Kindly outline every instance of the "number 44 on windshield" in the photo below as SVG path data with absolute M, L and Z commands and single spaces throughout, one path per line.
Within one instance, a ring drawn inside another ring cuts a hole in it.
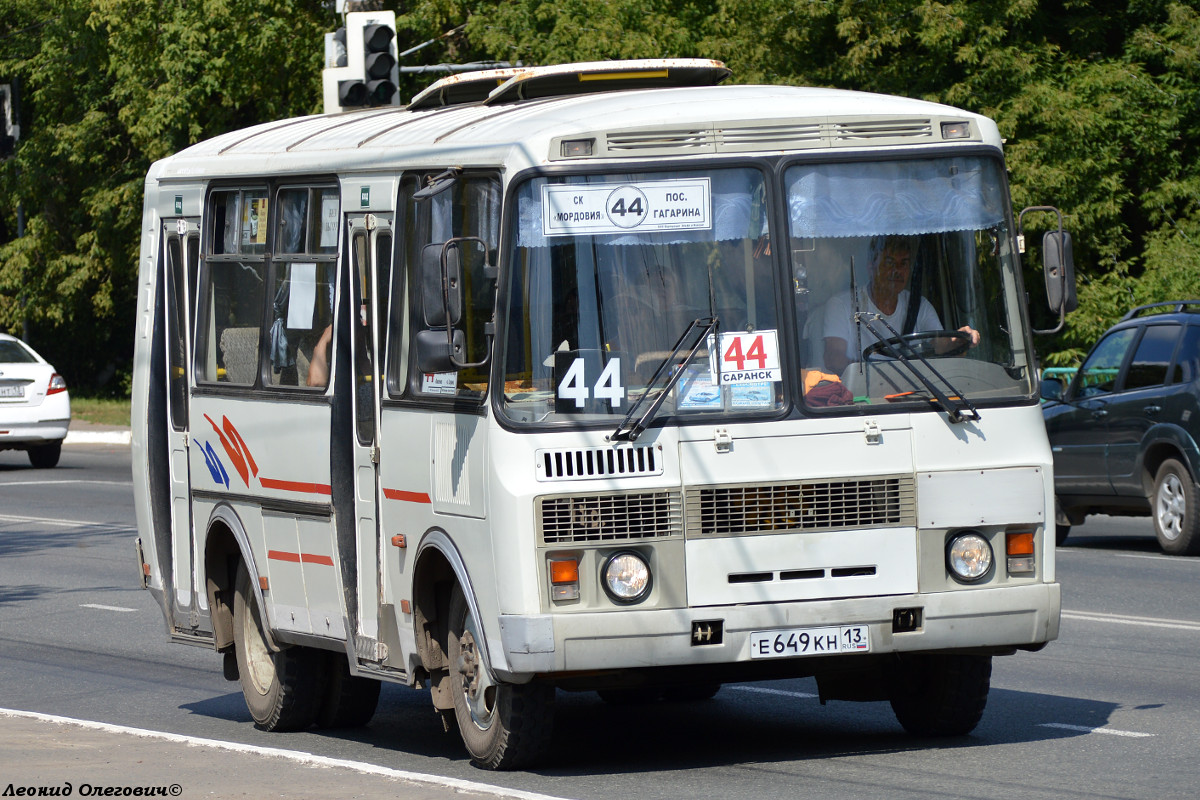
M 724 385 L 767 381 L 776 382 L 781 380 L 780 356 L 776 330 L 762 330 L 754 332 L 730 332 L 721 334 L 719 347 L 714 336 L 709 336 L 709 348 L 713 374 L 720 374 L 720 383 Z

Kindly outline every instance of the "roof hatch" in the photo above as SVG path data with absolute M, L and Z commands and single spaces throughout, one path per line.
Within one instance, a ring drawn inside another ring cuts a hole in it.
M 482 102 L 489 106 L 525 100 L 623 90 L 717 85 L 732 73 L 722 62 L 708 59 L 643 59 L 636 60 L 589 62 L 537 67 L 519 67 L 460 74 L 442 79 L 414 97 L 408 108 L 412 110 Z

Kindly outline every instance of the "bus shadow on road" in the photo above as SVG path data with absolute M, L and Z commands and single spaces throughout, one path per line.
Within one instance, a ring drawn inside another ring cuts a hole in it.
M 1090 729 L 1104 727 L 1118 704 L 1073 697 L 993 689 L 981 724 L 968 736 L 942 739 L 910 736 L 900 726 L 887 703 L 832 702 L 822 707 L 815 697 L 780 697 L 778 693 L 756 693 L 754 684 L 726 685 L 713 700 L 688 703 L 656 702 L 637 705 L 609 705 L 590 692 L 557 694 L 553 750 L 542 766 L 530 771 L 547 777 L 649 773 L 719 766 L 759 765 L 834 758 L 959 750 L 999 745 L 1046 742 L 1086 735 Z M 253 744 L 311 750 L 314 736 L 360 743 L 373 751 L 368 760 L 379 761 L 382 752 L 467 762 L 467 756 L 456 731 L 446 732 L 426 692 L 385 685 L 377 714 L 365 728 L 278 734 L 254 731 Z M 250 719 L 239 692 L 181 706 L 194 714 L 250 724 Z

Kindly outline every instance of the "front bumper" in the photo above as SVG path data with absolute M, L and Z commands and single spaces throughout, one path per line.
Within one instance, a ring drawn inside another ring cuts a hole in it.
M 1060 584 L 1038 584 L 938 593 L 771 604 L 555 615 L 507 616 L 500 617 L 501 648 L 489 647 L 493 669 L 501 678 L 518 680 L 535 673 L 557 673 L 669 666 L 751 663 L 749 642 L 752 631 L 862 624 L 869 626 L 872 653 L 915 652 L 973 648 L 1006 648 L 1041 645 L 1058 637 L 1061 603 Z M 721 644 L 693 645 L 692 622 L 721 620 L 724 634 Z M 896 609 L 922 608 L 922 625 L 913 632 L 893 633 L 893 614 Z

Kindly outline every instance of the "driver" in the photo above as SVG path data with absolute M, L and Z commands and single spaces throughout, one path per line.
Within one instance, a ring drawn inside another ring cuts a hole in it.
M 865 289 L 860 286 L 857 310 L 871 314 L 880 314 L 892 328 L 903 334 L 910 301 L 908 285 L 912 270 L 913 255 L 917 247 L 917 237 L 890 235 L 875 238 L 870 246 L 872 252 L 870 278 Z M 862 350 L 880 340 L 867 324 L 859 324 L 856 334 L 855 306 L 848 289 L 831 297 L 824 309 L 824 352 L 826 369 L 841 375 L 847 365 L 860 359 Z M 944 330 L 940 320 L 929 301 L 919 296 L 915 325 L 911 332 Z M 979 344 L 979 332 L 965 325 L 958 329 L 969 335 L 971 348 Z M 888 330 L 877 321 L 873 327 L 884 333 Z

